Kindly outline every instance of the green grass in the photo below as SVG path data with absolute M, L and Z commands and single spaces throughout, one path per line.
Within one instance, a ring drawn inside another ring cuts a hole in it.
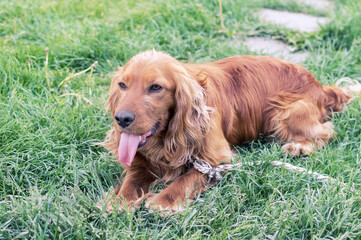
M 93 144 L 103 140 L 112 120 L 104 107 L 112 72 L 138 52 L 153 48 L 164 51 L 183 61 L 204 62 L 235 55 L 250 54 L 246 47 L 236 47 L 233 40 L 257 33 L 281 38 L 300 49 L 307 49 L 311 55 L 304 64 L 323 84 L 331 84 L 341 77 L 359 78 L 361 74 L 361 2 L 357 0 L 338 0 L 334 10 L 326 14 L 334 19 L 317 34 L 300 34 L 262 25 L 253 13 L 260 7 L 266 7 L 318 14 L 323 14 L 298 4 L 288 5 L 281 1 L 223 0 L 224 29 L 221 25 L 218 1 L 203 0 L 191 1 L 162 0 L 150 1 L 115 0 L 111 1 L 83 0 L 50 1 L 46 0 L 0 1 L 0 239 L 175 239 L 266 239 L 270 238 L 309 239 L 327 238 L 332 239 L 350 239 L 361 238 L 360 155 L 361 144 L 360 99 L 354 101 L 346 112 L 332 119 L 338 136 L 325 148 L 308 157 L 290 158 L 282 155 L 279 143 L 271 143 L 261 140 L 240 147 L 239 161 L 265 161 L 263 165 L 235 170 L 205 192 L 183 213 L 165 217 L 156 212 L 150 213 L 142 206 L 134 212 L 108 215 L 99 211 L 95 205 L 121 176 L 122 167 L 112 160 L 109 153 Z M 279 159 L 328 175 L 356 188 L 353 193 L 336 185 L 322 183 L 312 178 L 273 167 L 268 163 Z M 97 60 L 98 64 L 93 73 L 88 72 L 73 78 L 64 85 L 58 86 L 66 77 L 90 67 Z M 45 48 L 49 49 L 48 58 Z

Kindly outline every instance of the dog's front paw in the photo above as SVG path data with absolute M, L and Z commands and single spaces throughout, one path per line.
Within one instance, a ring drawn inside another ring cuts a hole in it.
M 177 200 L 171 195 L 170 194 L 166 194 L 158 193 L 160 194 L 152 195 L 148 196 L 147 201 L 146 199 L 145 207 L 150 209 L 157 210 L 164 210 L 172 212 L 172 213 L 184 211 L 185 207 L 185 202 Z
M 96 206 L 96 207 L 102 211 L 105 207 L 105 211 L 109 214 L 116 212 L 114 213 L 119 213 L 125 211 L 131 211 L 135 210 L 135 205 L 139 205 L 142 199 L 132 202 L 127 202 L 124 198 L 123 196 L 118 196 L 114 194 L 108 194 L 104 200 L 99 202 Z
M 102 211 L 103 211 L 103 208 L 105 208 L 105 211 L 109 214 L 113 213 L 114 212 L 118 212 L 118 213 L 123 211 L 123 207 L 122 206 L 119 202 L 117 204 L 115 201 L 111 201 L 105 202 L 106 201 L 101 201 L 95 206 Z
M 114 213 L 114 212 L 119 213 L 125 210 L 124 204 L 122 204 L 122 202 L 120 198 L 114 197 L 114 198 L 101 201 L 95 206 L 102 211 L 105 207 L 105 211 L 109 214 Z M 127 208 L 130 210 L 131 210 L 131 206 Z

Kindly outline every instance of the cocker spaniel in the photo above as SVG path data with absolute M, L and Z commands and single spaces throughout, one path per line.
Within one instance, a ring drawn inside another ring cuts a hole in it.
M 204 64 L 182 63 L 162 52 L 151 50 L 139 54 L 130 59 L 128 63 L 117 71 L 110 87 L 110 95 L 107 102 L 114 120 L 114 128 L 110 130 L 102 145 L 113 153 L 114 157 L 125 166 L 125 177 L 123 183 L 113 194 L 115 198 L 105 200 L 107 212 L 112 212 L 116 202 L 121 210 L 125 205 L 138 204 L 147 195 L 145 206 L 155 209 L 182 210 L 187 196 L 190 200 L 207 186 L 207 177 L 193 168 L 189 161 L 193 157 L 197 157 L 214 166 L 224 162 L 229 162 L 232 157 L 232 146 L 257 139 L 260 135 L 267 136 L 274 136 L 280 141 L 285 143 L 282 148 L 284 152 L 293 155 L 306 155 L 325 146 L 334 134 L 333 126 L 329 119 L 332 112 L 340 112 L 352 99 L 344 90 L 335 86 L 321 85 L 312 74 L 299 65 L 267 56 L 243 56 L 231 57 Z M 150 187 L 159 178 L 167 184 L 165 188 L 156 194 L 149 193 Z

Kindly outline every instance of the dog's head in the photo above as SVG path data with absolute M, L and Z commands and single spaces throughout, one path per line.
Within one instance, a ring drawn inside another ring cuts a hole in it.
M 137 151 L 144 150 L 152 146 L 151 142 L 157 141 L 162 144 L 163 151 L 159 151 L 165 156 L 156 156 L 160 158 L 164 157 L 173 167 L 184 164 L 192 154 L 197 154 L 201 147 L 203 138 L 209 127 L 209 117 L 204 98 L 204 90 L 200 85 L 182 65 L 169 55 L 152 50 L 141 53 L 131 58 L 127 64 L 116 73 L 111 84 L 110 95 L 107 103 L 111 111 L 114 121 L 114 130 L 112 134 L 121 136 L 112 136 L 118 143 L 118 149 L 112 151 L 117 154 L 120 162 L 126 165 L 130 166 Z

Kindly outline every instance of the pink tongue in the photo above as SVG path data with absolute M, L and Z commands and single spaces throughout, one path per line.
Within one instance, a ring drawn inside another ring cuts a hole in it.
M 150 133 L 148 133 L 141 135 L 137 135 L 126 133 L 122 133 L 119 145 L 118 152 L 118 159 L 121 163 L 130 167 L 133 160 L 137 150 L 138 146 L 141 141 L 143 142 Z

